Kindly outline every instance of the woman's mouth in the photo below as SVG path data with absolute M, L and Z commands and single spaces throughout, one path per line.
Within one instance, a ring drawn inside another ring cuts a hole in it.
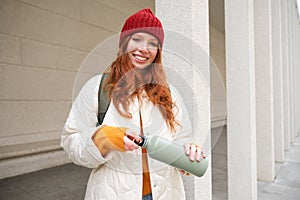
M 137 62 L 144 62 L 148 60 L 149 58 L 139 55 L 135 54 L 133 54 L 134 57 Z

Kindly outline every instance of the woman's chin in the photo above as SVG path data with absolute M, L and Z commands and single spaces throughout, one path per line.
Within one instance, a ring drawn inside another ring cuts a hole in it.
M 149 65 L 150 64 L 133 64 L 136 70 L 142 70 L 146 69 Z

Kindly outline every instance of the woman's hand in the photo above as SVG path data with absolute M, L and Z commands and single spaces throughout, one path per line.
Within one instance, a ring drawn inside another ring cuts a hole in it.
M 103 156 L 106 156 L 109 151 L 113 150 L 122 151 L 122 152 L 127 151 L 131 151 L 135 149 L 139 148 L 139 146 L 135 144 L 133 140 L 140 141 L 140 137 L 135 133 L 123 127 L 119 127 L 109 126 L 104 125 L 93 135 L 92 139 L 98 149 Z M 132 138 L 131 140 L 129 139 Z
M 200 160 L 206 158 L 206 156 L 203 151 L 201 147 L 196 144 L 190 143 L 186 144 L 185 145 L 185 153 L 188 157 L 189 155 L 190 160 L 192 161 L 196 160 L 198 162 L 202 161 Z M 189 173 L 181 169 L 178 169 L 180 173 L 180 174 L 188 176 L 190 175 Z
M 139 134 L 135 133 L 135 132 L 128 129 L 125 133 L 124 140 L 124 146 L 126 151 L 131 151 L 139 148 L 139 146 L 133 142 L 135 141 L 140 142 L 141 138 L 140 138 Z
M 181 175 L 189 176 L 191 174 L 181 169 L 178 169 Z
M 202 160 L 200 159 L 206 158 L 206 155 L 204 153 L 202 148 L 196 144 L 192 143 L 188 143 L 190 144 L 185 144 L 185 152 L 187 156 L 189 156 L 191 161 L 194 161 L 195 160 L 199 162 Z

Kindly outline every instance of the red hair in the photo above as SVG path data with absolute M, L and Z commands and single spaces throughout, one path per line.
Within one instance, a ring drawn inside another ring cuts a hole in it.
M 104 83 L 103 87 L 109 91 L 109 96 L 112 100 L 115 107 L 121 116 L 128 118 L 132 118 L 132 114 L 129 111 L 129 106 L 130 102 L 136 95 L 139 99 L 141 88 L 144 89 L 149 99 L 159 110 L 166 122 L 169 129 L 173 132 L 175 132 L 175 126 L 179 124 L 175 118 L 173 111 L 173 108 L 177 106 L 172 100 L 165 73 L 162 64 L 162 52 L 159 48 L 156 57 L 153 62 L 143 70 L 137 70 L 131 62 L 127 52 L 127 46 L 131 37 L 127 36 L 123 41 L 119 49 L 118 56 L 110 67 L 110 75 Z

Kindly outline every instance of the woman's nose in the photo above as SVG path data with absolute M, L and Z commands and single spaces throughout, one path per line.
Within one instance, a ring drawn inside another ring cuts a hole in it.
M 148 51 L 148 44 L 145 42 L 144 42 L 140 44 L 138 48 L 140 51 Z

